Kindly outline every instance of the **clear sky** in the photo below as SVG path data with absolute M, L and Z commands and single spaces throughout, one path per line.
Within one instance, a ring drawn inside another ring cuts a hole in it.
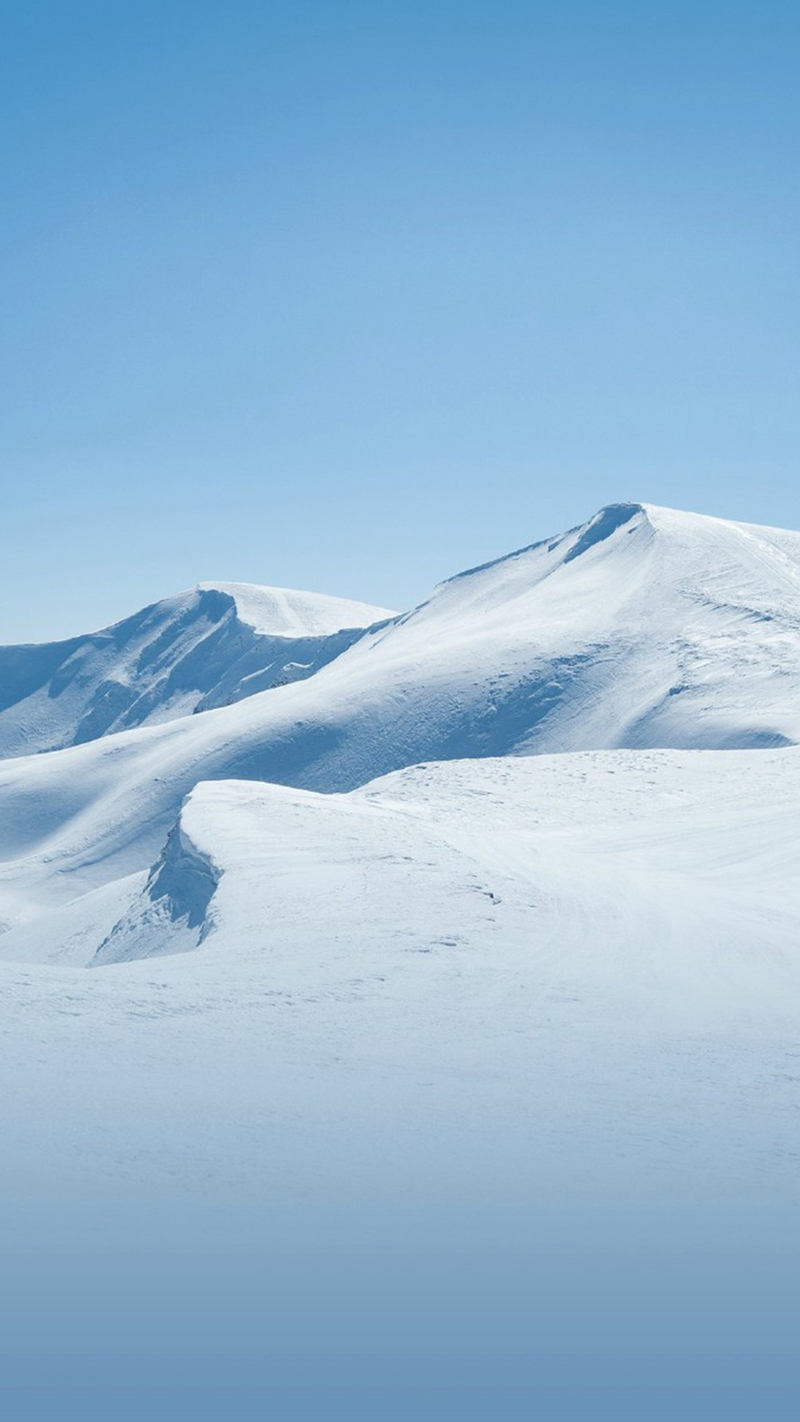
M 326 0 L 162 0 L 158 3 L 14 0 L 4 7 L 0 91 L 2 147 L 0 461 L 3 489 L 0 641 L 36 639 L 90 629 L 199 580 L 223 578 L 308 587 L 404 608 L 442 577 L 583 520 L 605 502 L 637 498 L 757 521 L 800 526 L 800 192 L 800 11 L 795 3 L 463 0 Z

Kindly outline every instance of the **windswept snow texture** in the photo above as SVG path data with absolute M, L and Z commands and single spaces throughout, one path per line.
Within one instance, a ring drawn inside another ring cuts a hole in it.
M 365 627 L 391 616 L 388 610 L 326 596 L 243 584 L 206 584 L 148 607 L 120 623 L 93 634 L 51 644 L 0 647 L 0 758 L 59 748 L 137 726 L 149 725 L 233 702 L 273 686 L 304 679 L 349 647 Z

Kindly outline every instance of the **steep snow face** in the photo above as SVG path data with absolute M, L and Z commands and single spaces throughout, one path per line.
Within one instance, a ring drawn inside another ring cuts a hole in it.
M 63 642 L 42 645 L 0 647 L 0 758 L 60 748 L 140 725 L 149 725 L 236 701 L 270 687 L 305 678 L 346 649 L 366 627 L 391 615 L 387 610 L 322 595 L 241 584 L 206 584 L 151 606 L 111 628 Z

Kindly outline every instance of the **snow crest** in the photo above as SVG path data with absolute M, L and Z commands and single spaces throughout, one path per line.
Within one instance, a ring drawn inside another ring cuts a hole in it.
M 178 821 L 170 833 L 161 856 L 153 868 L 141 893 L 130 909 L 116 924 L 100 944 L 91 961 L 91 966 L 104 966 L 167 953 L 184 951 L 203 942 L 213 928 L 213 920 L 209 915 L 209 907 L 221 878 L 221 871 L 212 858 L 194 842 L 186 825 L 187 810 L 185 806 Z

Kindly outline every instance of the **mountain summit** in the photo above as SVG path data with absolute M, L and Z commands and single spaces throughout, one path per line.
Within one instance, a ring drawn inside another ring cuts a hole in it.
M 85 742 L 110 733 L 161 722 L 237 701 L 271 687 L 306 678 L 348 647 L 366 627 L 392 615 L 388 610 L 326 595 L 246 584 L 209 582 L 152 605 L 113 626 L 77 638 L 47 644 L 0 647 L 0 757 L 17 756 Z
M 408 759 L 642 746 L 740 748 L 782 744 L 800 736 L 800 535 L 639 504 L 607 506 L 582 526 L 451 579 L 410 616 L 370 636 L 347 658 L 351 677 L 366 674 L 367 647 L 371 645 L 388 681 L 415 712 L 392 730 L 420 742 L 408 748 Z

